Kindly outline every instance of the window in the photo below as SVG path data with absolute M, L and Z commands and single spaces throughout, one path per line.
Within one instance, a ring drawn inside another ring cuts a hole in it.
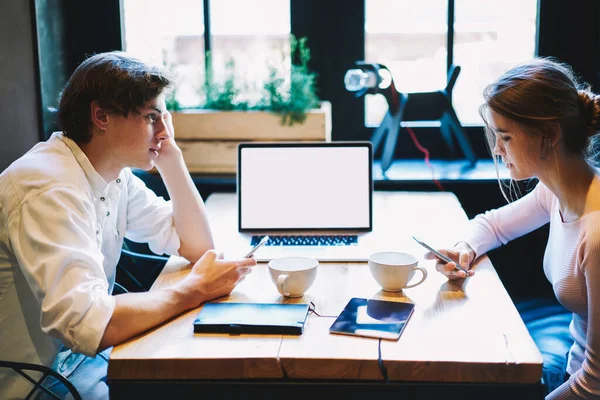
M 462 69 L 453 92 L 453 104 L 460 120 L 463 125 L 482 123 L 477 109 L 483 100 L 482 93 L 486 85 L 518 63 L 535 57 L 536 36 L 537 0 L 507 0 L 487 2 L 484 8 L 479 0 L 457 0 L 455 10 L 454 37 L 454 63 L 460 65 Z
M 222 83 L 226 78 L 226 74 L 233 70 L 238 89 L 248 97 L 243 100 L 251 102 L 258 97 L 269 71 L 265 66 L 272 66 L 278 69 L 286 68 L 289 63 L 289 55 L 290 9 L 289 1 L 275 0 L 221 0 L 208 2 L 209 9 L 204 10 L 202 0 L 170 0 L 167 8 L 163 0 L 123 0 L 123 15 L 125 38 L 125 50 L 145 60 L 167 66 L 170 71 L 176 75 L 176 97 L 182 107 L 197 106 L 203 102 L 206 67 L 206 53 L 210 56 L 214 80 Z M 210 27 L 204 27 L 205 12 L 209 14 Z
M 269 72 L 267 66 L 271 66 L 279 70 L 288 69 L 289 56 L 290 12 L 289 1 L 275 0 L 219 0 L 210 2 L 213 70 L 217 81 L 225 78 L 224 74 L 227 70 L 226 64 L 233 59 L 235 68 L 235 75 L 244 87 L 242 92 L 247 94 L 248 98 L 243 99 L 253 103 L 258 99 Z
M 203 2 L 198 0 L 169 0 L 168 7 L 163 0 L 123 0 L 123 16 L 125 50 L 147 62 L 163 65 L 175 76 L 178 99 L 183 106 L 189 106 L 195 104 L 199 101 L 199 90 L 204 80 L 204 31 Z
M 347 0 L 343 2 L 314 2 L 299 0 L 172 0 L 166 9 L 162 0 L 121 0 L 123 4 L 124 41 L 126 50 L 143 57 L 169 65 L 177 75 L 178 99 L 183 106 L 194 106 L 203 102 L 205 75 L 205 52 L 211 55 L 215 80 L 223 80 L 227 72 L 227 62 L 234 59 L 236 80 L 250 97 L 244 100 L 251 102 L 257 96 L 268 73 L 267 65 L 289 69 L 289 33 L 308 39 L 320 97 L 332 103 L 333 140 L 362 140 L 368 138 L 387 110 L 387 104 L 382 95 L 368 95 L 358 101 L 343 88 L 343 75 L 358 60 L 385 64 L 393 74 L 397 89 L 406 92 L 439 90 L 445 86 L 448 63 L 460 65 L 461 71 L 453 92 L 453 103 L 462 124 L 479 128 L 482 124 L 478 113 L 483 87 L 510 67 L 535 56 L 538 0 L 510 0 L 487 2 L 484 8 L 478 0 Z M 455 23 L 448 25 L 449 10 Z
M 482 101 L 483 87 L 517 63 L 531 58 L 535 55 L 536 33 L 537 0 L 513 0 L 486 2 L 484 7 L 479 0 L 455 0 L 454 14 L 455 18 L 454 27 L 447 28 L 449 0 L 365 0 L 365 47 L 366 61 L 386 65 L 392 73 L 398 90 L 404 92 L 421 92 L 441 89 L 445 87 L 448 59 L 462 68 L 453 92 L 454 106 L 462 125 L 482 125 L 477 109 Z M 367 95 L 365 125 L 374 127 L 380 123 L 387 109 L 387 104 L 382 95 Z M 447 45 L 449 35 L 453 35 L 454 46 L 449 50 Z
M 367 62 L 378 63 L 386 65 L 392 74 L 397 90 L 403 92 L 415 92 L 436 90 L 444 86 L 446 67 L 447 9 L 447 0 L 366 0 L 365 19 L 365 58 Z M 366 126 L 377 126 L 381 121 L 388 108 L 383 95 L 366 95 Z

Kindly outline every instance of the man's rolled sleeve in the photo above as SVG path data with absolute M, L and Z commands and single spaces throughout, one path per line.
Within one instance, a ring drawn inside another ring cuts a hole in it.
M 61 338 L 64 344 L 74 352 L 81 353 L 91 357 L 95 356 L 105 331 L 114 311 L 115 305 L 115 297 L 107 294 L 107 288 L 102 282 L 93 281 L 80 284 L 60 297 L 54 304 L 48 295 L 42 305 L 41 324 L 43 331 L 52 336 Z M 69 327 L 64 330 L 64 326 Z
M 113 314 L 115 307 L 115 297 L 104 293 L 98 293 L 98 296 L 92 300 L 90 307 L 83 317 L 80 324 L 71 329 L 72 334 L 71 336 L 75 339 L 73 345 L 72 350 L 92 357 L 96 355 L 107 326 Z

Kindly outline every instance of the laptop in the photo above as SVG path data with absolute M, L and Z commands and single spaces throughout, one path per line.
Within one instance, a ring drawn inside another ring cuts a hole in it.
M 372 175 L 373 153 L 371 142 L 365 141 L 347 142 L 251 142 L 238 144 L 237 196 L 238 204 L 238 233 L 244 237 L 249 250 L 267 234 L 270 240 L 253 254 L 257 261 L 264 262 L 283 256 L 309 256 L 321 261 L 351 262 L 356 261 L 367 261 L 376 243 L 373 230 L 373 179 Z

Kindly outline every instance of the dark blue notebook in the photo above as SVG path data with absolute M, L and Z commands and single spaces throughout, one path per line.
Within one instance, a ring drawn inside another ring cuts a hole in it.
M 194 333 L 244 333 L 267 334 L 302 334 L 309 309 L 309 304 L 252 303 L 210 302 L 205 304 L 194 321 Z

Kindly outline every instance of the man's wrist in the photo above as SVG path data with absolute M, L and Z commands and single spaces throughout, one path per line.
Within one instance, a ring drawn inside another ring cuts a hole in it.
M 179 147 L 169 149 L 168 153 L 160 154 L 155 164 L 156 167 L 159 171 L 176 167 L 181 167 L 181 166 L 185 167 L 185 163 L 182 152 Z
M 194 297 L 190 291 L 185 288 L 183 282 L 177 284 L 165 290 L 172 292 L 172 297 L 176 306 L 180 312 L 184 312 L 191 309 L 196 307 L 199 303 Z

